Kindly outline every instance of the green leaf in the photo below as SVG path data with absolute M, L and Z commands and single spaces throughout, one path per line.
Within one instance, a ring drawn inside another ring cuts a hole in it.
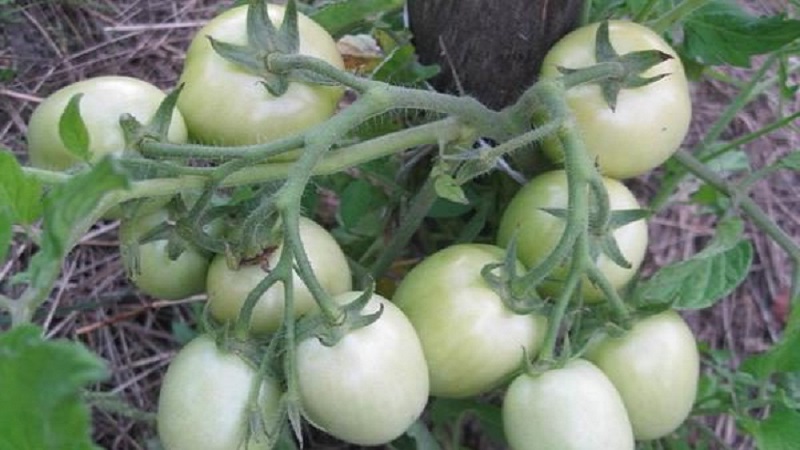
M 732 0 L 711 0 L 688 16 L 684 24 L 684 51 L 690 58 L 698 60 L 708 65 L 728 64 L 745 67 L 750 66 L 750 57 L 776 50 L 800 37 L 800 20 L 790 19 L 780 15 L 757 17 L 748 14 Z
M 796 450 L 800 441 L 800 411 L 795 410 L 779 405 L 772 408 L 768 418 L 762 421 L 746 423 L 745 427 L 755 438 L 757 448 L 761 450 Z
M 17 450 L 85 450 L 96 449 L 90 438 L 90 416 L 88 406 L 81 400 L 81 392 L 86 385 L 103 380 L 107 377 L 107 371 L 103 362 L 78 343 L 60 340 L 50 341 L 41 338 L 42 330 L 32 325 L 24 325 L 0 335 L 0 390 L 2 397 L 0 404 L 0 449 Z
M 373 70 L 371 77 L 376 80 L 390 82 L 403 85 L 411 85 L 419 83 L 428 79 L 439 73 L 440 69 L 438 66 L 426 66 L 419 63 L 416 57 L 416 52 L 413 46 L 408 44 L 398 46 L 389 52 L 382 62 Z
M 339 0 L 325 5 L 320 9 L 311 14 L 311 18 L 323 27 L 335 38 L 340 37 L 355 29 L 361 24 L 370 20 L 371 17 L 386 12 L 402 8 L 406 1 L 402 0 Z
M 339 216 L 342 224 L 348 229 L 355 229 L 378 210 L 383 208 L 386 203 L 386 197 L 381 190 L 364 179 L 359 178 L 351 181 L 342 191 L 340 197 L 340 203 Z
M 731 292 L 744 280 L 748 273 L 752 259 L 752 247 L 749 241 L 742 237 L 743 225 L 739 219 L 730 219 L 720 223 L 714 238 L 705 249 L 690 259 L 664 267 L 651 278 L 637 285 L 633 295 L 641 303 L 646 304 L 671 302 L 676 309 L 702 309 L 710 306 Z
M 41 195 L 42 188 L 38 180 L 25 174 L 14 155 L 6 149 L 1 149 L 0 154 L 0 200 L 0 211 L 5 210 L 11 221 L 24 224 L 30 224 L 38 219 L 42 212 Z
M 80 101 L 83 95 L 79 93 L 71 97 L 66 107 L 59 120 L 59 135 L 64 145 L 68 151 L 83 161 L 89 161 L 92 155 L 89 148 L 90 144 L 90 137 L 85 124 L 80 114 Z
M 787 169 L 796 171 L 800 171 L 800 150 L 796 150 L 791 153 L 781 158 L 776 164 L 778 164 L 782 167 Z
M 497 406 L 489 404 L 484 404 L 472 399 L 461 400 L 447 399 L 436 399 L 431 403 L 429 411 L 431 420 L 436 428 L 445 427 L 449 425 L 453 427 L 460 427 L 463 419 L 469 416 L 476 418 L 480 424 L 483 431 L 487 437 L 495 443 L 504 446 L 506 445 L 502 422 L 502 416 L 501 409 Z
M 13 238 L 12 227 L 13 221 L 8 210 L 4 208 L 0 208 L 0 263 L 4 262 L 11 244 L 12 236 Z
M 464 191 L 463 190 L 453 177 L 444 173 L 441 173 L 436 176 L 434 183 L 434 188 L 438 196 L 455 203 L 464 204 L 468 204 L 469 202 Z
M 764 353 L 748 357 L 741 365 L 740 370 L 751 374 L 760 379 L 765 379 L 775 373 L 779 373 L 800 372 L 800 357 L 798 357 L 798 349 L 800 349 L 800 308 L 795 307 L 792 311 L 791 315 L 781 340 L 774 346 Z
M 92 214 L 102 197 L 109 191 L 127 188 L 127 180 L 122 170 L 118 168 L 110 157 L 105 157 L 89 171 L 72 177 L 69 181 L 54 188 L 44 199 L 44 218 L 40 249 L 32 259 L 30 266 L 31 284 L 36 287 L 46 286 L 54 273 L 60 270 L 62 260 L 71 242 L 71 237 L 80 223 Z

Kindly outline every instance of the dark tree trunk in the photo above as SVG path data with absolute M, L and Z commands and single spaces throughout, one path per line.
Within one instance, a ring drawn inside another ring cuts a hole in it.
M 577 25 L 584 0 L 408 0 L 409 19 L 416 47 L 422 63 L 441 65 L 442 73 L 433 80 L 434 86 L 441 91 L 458 92 L 454 74 L 458 79 L 465 94 L 473 96 L 488 106 L 498 109 L 511 103 L 535 80 L 542 59 L 548 48 Z

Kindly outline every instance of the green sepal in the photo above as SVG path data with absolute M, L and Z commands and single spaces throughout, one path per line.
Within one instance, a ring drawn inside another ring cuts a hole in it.
M 90 137 L 85 123 L 80 113 L 80 101 L 83 96 L 82 92 L 72 96 L 69 100 L 59 119 L 59 136 L 66 149 L 72 154 L 81 160 L 88 162 L 92 156 L 90 149 Z

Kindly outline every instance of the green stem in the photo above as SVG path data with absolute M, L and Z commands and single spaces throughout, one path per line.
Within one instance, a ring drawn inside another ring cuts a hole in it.
M 654 8 L 659 1 L 660 0 L 648 0 L 648 2 L 636 15 L 633 20 L 634 22 L 641 23 L 645 21 L 651 13 Z
M 708 3 L 711 0 L 684 0 L 675 7 L 648 25 L 657 33 L 662 34 L 668 30 L 673 24 L 682 20 L 692 12 Z
M 691 173 L 732 199 L 760 230 L 766 234 L 782 248 L 789 256 L 793 262 L 794 266 L 792 285 L 792 299 L 800 298 L 800 251 L 800 247 L 777 225 L 769 217 L 751 198 L 740 194 L 737 190 L 689 153 L 685 151 L 680 151 L 675 154 L 674 158 L 686 168 Z
M 609 280 L 595 264 L 591 263 L 586 266 L 587 277 L 599 288 L 610 305 L 613 313 L 616 317 L 618 321 L 623 327 L 627 329 L 627 322 L 630 317 L 629 311 L 619 294 Z
M 295 70 L 308 70 L 325 77 L 342 85 L 350 88 L 362 94 L 377 86 L 382 85 L 383 83 L 358 76 L 333 66 L 327 62 L 317 58 L 299 54 L 282 54 L 276 53 L 268 56 L 268 69 L 276 73 L 283 73 Z
M 411 203 L 411 207 L 405 212 L 400 226 L 395 230 L 389 243 L 383 251 L 380 256 L 373 264 L 370 270 L 373 279 L 378 280 L 389 269 L 394 261 L 405 248 L 407 244 L 422 222 L 437 198 L 437 194 L 434 187 L 434 179 L 429 177 L 417 193 Z
M 239 146 L 220 146 L 193 144 L 178 144 L 149 141 L 142 143 L 140 150 L 144 156 L 158 158 L 185 158 L 189 157 L 211 159 L 226 159 L 244 157 L 252 157 L 256 154 L 260 157 L 271 157 L 301 147 L 304 141 L 303 135 L 295 135 L 267 143 Z

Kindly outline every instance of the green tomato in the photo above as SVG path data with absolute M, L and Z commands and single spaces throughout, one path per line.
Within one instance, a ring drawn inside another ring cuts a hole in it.
M 231 270 L 228 266 L 225 256 L 221 254 L 212 259 L 206 282 L 209 310 L 213 318 L 221 322 L 232 323 L 236 320 L 248 295 L 267 274 L 260 264 L 242 265 L 236 270 Z M 302 242 L 315 275 L 326 292 L 332 295 L 343 293 L 352 289 L 352 278 L 346 257 L 336 241 L 324 228 L 307 218 L 301 218 L 299 231 Z M 250 324 L 250 331 L 255 334 L 267 334 L 277 330 L 283 319 L 284 303 L 284 290 L 283 283 L 275 283 L 259 299 L 253 311 Z M 299 276 L 295 273 L 293 279 L 295 316 L 301 316 L 319 307 L 310 292 Z M 275 267 L 284 246 L 280 245 L 268 257 L 266 263 L 267 267 Z
M 584 360 L 573 360 L 560 369 L 551 370 L 537 376 L 522 374 L 511 383 L 503 400 L 502 415 L 505 434 L 510 447 L 516 450 L 634 450 L 634 438 L 622 399 L 606 376 L 594 365 Z
M 498 247 L 480 244 L 461 244 L 446 248 L 428 257 L 410 271 L 398 286 L 392 301 L 406 314 L 418 333 L 428 362 L 432 396 L 463 398 L 478 395 L 502 384 L 521 364 L 524 349 L 530 357 L 538 352 L 544 337 L 547 322 L 543 317 L 535 315 L 519 315 L 509 310 L 481 276 L 481 271 L 485 265 L 501 262 L 505 252 Z
M 531 268 L 542 262 L 552 251 L 563 233 L 565 226 L 565 221 L 546 212 L 541 208 L 568 208 L 568 190 L 566 172 L 552 170 L 533 179 L 516 194 L 508 205 L 501 219 L 498 232 L 498 245 L 506 246 L 517 232 L 518 256 L 524 265 Z M 613 233 L 622 254 L 631 265 L 630 269 L 621 267 L 604 255 L 600 255 L 595 263 L 616 289 L 620 289 L 634 276 L 641 264 L 645 255 L 648 241 L 648 232 L 645 220 L 639 220 L 617 228 Z M 620 182 L 609 178 L 604 178 L 603 182 L 608 193 L 611 210 L 641 209 L 638 202 L 631 192 Z M 566 265 L 557 269 L 550 279 L 542 284 L 540 290 L 544 295 L 556 296 L 563 286 L 562 281 L 567 272 Z M 582 284 L 584 298 L 589 301 L 596 301 L 604 298 L 602 292 L 585 278 Z
M 139 244 L 135 244 L 143 235 L 167 220 L 167 211 L 160 209 L 154 212 L 141 215 L 129 220 L 123 219 L 120 226 L 121 253 L 124 268 L 130 279 L 138 289 L 155 298 L 170 300 L 182 299 L 205 291 L 205 285 L 210 259 L 210 254 L 190 245 L 174 260 L 170 259 L 167 247 L 168 240 L 157 240 Z
M 219 348 L 210 336 L 200 336 L 182 348 L 170 365 L 163 379 L 159 397 L 157 420 L 157 428 L 164 450 L 269 450 L 267 435 L 255 433 L 248 435 L 248 424 L 254 423 L 257 418 L 247 410 L 252 388 L 256 388 L 257 373 L 255 368 L 236 354 L 226 352 Z M 278 420 L 279 404 L 281 393 L 277 382 L 265 377 L 260 384 L 257 400 L 257 410 L 267 425 Z
M 214 51 L 207 36 L 223 42 L 242 45 L 247 42 L 246 27 L 247 5 L 229 10 L 214 18 L 197 33 L 189 48 L 180 82 L 185 84 L 178 101 L 178 107 L 183 113 L 192 138 L 211 145 L 244 145 L 266 142 L 297 133 L 326 120 L 334 113 L 344 90 L 339 87 L 306 84 L 301 82 L 291 82 L 286 93 L 279 97 L 272 96 L 261 83 L 262 78 L 225 59 Z M 300 38 L 299 53 L 319 58 L 339 68 L 344 68 L 342 59 L 331 36 L 320 26 L 304 15 L 298 13 L 298 26 Z M 268 13 L 274 24 L 279 26 L 284 14 L 284 6 L 268 4 Z
M 421 414 L 426 404 L 429 393 L 428 372 L 423 352 L 414 328 L 402 312 L 387 300 L 375 294 L 361 312 L 371 314 L 383 307 L 382 315 L 368 326 L 351 331 L 332 347 L 325 346 L 316 338 L 307 338 L 299 344 L 297 350 L 298 384 L 304 413 L 311 423 L 341 440 L 358 445 L 382 445 L 400 436 Z M 361 293 L 350 292 L 335 297 L 341 305 L 356 300 Z
M 609 34 L 612 45 L 619 54 L 645 50 L 658 50 L 669 54 L 673 58 L 654 66 L 641 75 L 648 77 L 664 74 L 669 75 L 653 83 L 638 88 L 622 90 L 619 94 L 615 110 L 611 110 L 601 94 L 600 85 L 594 84 L 577 86 L 567 91 L 567 100 L 587 150 L 605 175 L 619 179 L 632 177 L 645 173 L 667 160 L 680 146 L 689 128 L 692 110 L 688 84 L 680 59 L 672 48 L 657 34 L 644 26 L 631 22 L 614 20 L 609 22 Z M 543 60 L 541 78 L 548 79 L 560 76 L 559 67 L 575 69 L 595 65 L 595 34 L 599 24 L 592 24 L 571 32 L 553 46 Z M 563 153 L 558 140 L 548 138 L 545 142 L 546 153 L 557 161 L 563 160 Z
M 690 329 L 680 316 L 672 310 L 642 319 L 623 336 L 618 338 L 607 337 L 591 348 L 586 357 L 597 365 L 613 383 L 623 399 L 631 421 L 636 439 L 641 440 L 657 439 L 674 431 L 688 416 L 695 400 L 699 375 L 699 356 L 695 339 Z
M 88 132 L 91 163 L 108 154 L 119 154 L 125 149 L 124 135 L 119 124 L 120 116 L 126 113 L 132 114 L 139 122 L 146 124 L 152 119 L 165 94 L 156 87 L 144 81 L 129 77 L 115 76 L 102 76 L 81 81 L 65 87 L 48 96 L 33 112 L 28 125 L 27 138 L 30 161 L 33 166 L 53 170 L 66 170 L 81 160 L 69 152 L 61 139 L 59 131 L 59 121 L 70 99 L 77 94 L 83 94 L 79 104 L 80 113 Z M 168 135 L 170 141 L 178 143 L 187 142 L 187 131 L 181 114 L 176 110 L 173 114 Z

